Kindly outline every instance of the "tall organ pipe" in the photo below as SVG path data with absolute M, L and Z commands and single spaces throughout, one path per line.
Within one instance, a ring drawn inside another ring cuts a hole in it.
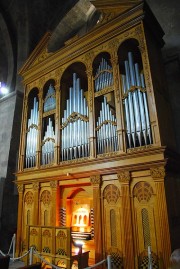
M 37 145 L 38 127 L 38 102 L 36 99 L 36 97 L 34 97 L 33 107 L 30 112 L 30 117 L 28 120 L 27 132 L 26 141 L 26 146 L 25 163 L 25 167 L 27 168 L 34 167 L 36 163 L 36 155 Z

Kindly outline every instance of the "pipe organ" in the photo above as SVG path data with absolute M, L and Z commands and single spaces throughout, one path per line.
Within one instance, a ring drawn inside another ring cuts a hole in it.
M 88 107 L 86 99 L 84 96 L 84 93 L 80 86 L 80 80 L 74 72 L 73 77 L 73 87 L 69 87 L 69 98 L 66 102 L 66 108 L 64 111 L 64 116 L 62 119 L 62 149 L 61 147 L 62 155 L 62 160 L 70 160 L 89 156 L 89 130 Z
M 173 187 L 165 190 L 166 184 L 172 184 L 175 162 L 173 133 L 170 119 L 170 112 L 165 95 L 164 77 L 161 69 L 160 48 L 162 44 L 162 33 L 148 6 L 142 1 L 96 0 L 91 2 L 100 14 L 99 21 L 87 34 L 83 33 L 87 27 L 76 36 L 66 42 L 62 40 L 62 47 L 55 52 L 48 53 L 48 44 L 57 36 L 47 33 L 20 71 L 25 85 L 24 100 L 17 180 L 19 195 L 17 249 L 20 255 L 29 249 L 26 232 L 27 216 L 28 222 L 37 230 L 32 232 L 33 244 L 37 248 L 42 236 L 39 232 L 45 224 L 49 226 L 43 236 L 59 226 L 71 227 L 72 237 L 83 239 L 82 251 L 89 251 L 89 261 L 90 265 L 100 261 L 111 255 L 115 269 L 137 269 L 146 267 L 148 243 L 151 247 L 154 259 L 153 268 L 167 269 L 170 252 L 170 243 L 167 200 L 166 193 L 172 194 Z M 55 251 L 55 237 L 67 239 L 70 247 L 71 239 L 63 233 L 49 235 L 44 249 L 49 250 L 42 255 L 55 265 L 65 263 L 60 267 L 66 267 L 65 250 Z M 93 24 L 96 18 L 92 16 Z M 90 28 L 91 21 L 87 20 Z
M 56 108 L 56 104 L 55 93 L 54 87 L 51 85 L 50 85 L 44 101 L 44 112 L 47 112 Z
M 115 116 L 112 113 L 110 106 L 107 102 L 107 99 L 104 95 L 104 101 L 103 99 L 102 106 L 100 111 L 100 115 L 98 118 L 96 130 L 97 134 L 97 148 L 98 154 L 99 154 L 116 151 L 118 150 L 117 131 L 117 125 Z
M 103 88 L 111 86 L 113 84 L 113 80 L 112 67 L 107 63 L 106 59 L 102 58 L 102 59 L 97 70 L 94 80 L 94 84 L 95 90 L 96 92 L 102 90 Z
M 55 134 L 52 122 L 52 121 L 49 117 L 49 123 L 48 121 L 47 129 L 44 136 L 42 143 L 42 163 L 43 165 L 53 163 L 54 159 L 54 152 L 55 138 Z
M 26 135 L 26 144 L 25 163 L 25 167 L 27 168 L 34 167 L 36 164 L 36 155 L 37 147 L 38 129 L 38 113 L 39 115 L 38 108 L 38 102 L 36 97 L 34 97 L 34 100 L 33 107 L 30 112 L 30 117 L 28 120 Z
M 122 87 L 123 91 L 124 105 L 126 125 L 126 130 L 128 147 L 131 148 L 144 145 L 152 144 L 151 130 L 147 100 L 146 91 L 143 73 L 139 73 L 139 67 L 138 63 L 134 63 L 133 56 L 133 52 L 128 52 L 128 60 L 124 61 L 125 71 L 125 75 L 121 74 Z

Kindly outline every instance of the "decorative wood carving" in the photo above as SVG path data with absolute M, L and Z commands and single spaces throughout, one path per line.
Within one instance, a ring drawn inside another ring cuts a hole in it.
M 32 192 L 30 191 L 28 191 L 25 196 L 24 200 L 27 205 L 32 205 L 32 204 L 34 201 L 34 197 Z
M 139 202 L 149 202 L 154 192 L 153 193 L 153 189 L 152 187 L 148 182 L 142 181 L 140 182 L 138 182 L 135 186 L 133 191 L 133 195 L 137 198 Z
M 95 186 L 100 186 L 102 182 L 101 176 L 99 175 L 93 175 L 95 176 L 91 176 L 90 179 L 92 185 Z
M 165 174 L 165 169 L 163 166 L 161 167 L 150 168 L 150 172 L 153 179 L 159 178 L 163 178 L 164 180 Z
M 113 184 L 111 184 L 107 186 L 106 187 L 104 190 L 103 195 L 105 199 L 106 199 L 108 203 L 112 203 L 116 204 L 116 203 L 120 196 L 120 192 L 118 188 Z
M 118 172 L 117 176 L 120 183 L 129 183 L 131 178 L 130 176 L 130 172 L 128 171 L 121 171 L 119 172 Z

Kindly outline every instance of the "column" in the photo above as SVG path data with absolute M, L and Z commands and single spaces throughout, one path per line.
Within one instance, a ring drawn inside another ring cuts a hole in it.
M 134 247 L 133 240 L 133 229 L 132 224 L 131 209 L 130 186 L 129 188 L 130 180 L 130 172 L 128 171 L 120 171 L 117 175 L 119 181 L 121 186 L 121 190 L 122 200 L 121 198 L 122 206 L 122 217 L 124 240 L 124 254 L 125 258 L 124 261 L 124 268 L 127 269 L 131 269 L 135 268 L 135 264 L 134 263 L 135 259 L 134 250 L 133 245 Z
M 51 181 L 50 180 L 50 185 L 52 193 L 52 197 L 51 206 L 52 206 L 51 213 L 51 226 L 58 226 L 59 224 L 59 207 L 60 203 L 59 198 L 59 186 L 58 181 L 53 181 L 55 180 Z
M 90 180 L 93 187 L 93 198 L 94 216 L 94 224 L 95 242 L 95 261 L 96 263 L 102 260 L 103 258 L 103 252 L 102 229 L 102 221 L 101 202 L 101 177 L 100 175 L 90 176 Z
M 169 263 L 169 259 L 171 252 L 170 236 L 169 229 L 168 217 L 166 200 L 165 191 L 164 181 L 165 175 L 165 169 L 162 165 L 161 167 L 157 167 L 153 168 L 150 169 L 151 177 L 153 178 L 155 185 L 156 197 L 156 201 L 158 218 L 155 224 L 156 225 L 158 240 L 157 241 L 159 258 L 163 257 L 162 258 L 162 268 L 168 268 Z
M 111 44 L 111 62 L 113 70 L 114 91 L 115 97 L 116 112 L 117 124 L 117 131 L 119 151 L 124 151 L 125 149 L 125 141 L 124 122 L 121 120 L 124 118 L 123 115 L 122 102 L 120 102 L 120 87 L 119 68 L 117 51 L 119 44 L 118 40 L 117 43 L 114 39 L 113 42 L 113 44 Z
M 43 106 L 43 90 L 41 87 L 39 94 L 38 93 L 39 103 L 39 111 L 38 128 L 38 138 L 37 145 L 36 162 L 36 167 L 39 168 L 41 164 L 41 155 L 42 151 L 41 146 L 42 140 L 41 136 L 42 130 L 42 122 Z
M 55 140 L 54 157 L 54 163 L 57 164 L 60 162 L 60 80 L 59 78 L 57 79 L 56 80 L 55 88 L 56 92 L 56 106 L 55 123 Z M 60 76 L 60 74 L 57 75 Z
M 17 227 L 16 244 L 16 257 L 19 257 L 21 254 L 21 247 L 22 237 L 21 239 L 22 231 L 22 226 L 23 210 L 23 200 L 24 186 L 21 184 L 17 184 L 18 193 L 19 193 L 18 210 Z
M 92 64 L 94 56 L 93 52 L 91 52 L 86 55 L 87 66 L 87 70 L 86 72 L 88 80 L 88 99 L 89 117 L 89 144 L 90 154 L 90 158 L 94 158 L 96 155 L 96 138 L 94 122 L 95 117 L 94 104 L 94 96 L 93 77 L 93 73 Z
M 34 196 L 34 205 L 33 212 L 34 210 L 33 215 L 33 225 L 38 225 L 39 223 L 39 182 L 35 182 L 32 184 L 32 188 Z

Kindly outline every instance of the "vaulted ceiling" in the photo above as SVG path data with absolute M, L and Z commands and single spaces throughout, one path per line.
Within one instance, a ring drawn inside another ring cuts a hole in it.
M 41 0 L 37 1 L 19 0 L 1 0 L 0 5 L 0 81 L 3 81 L 9 85 L 12 91 L 15 89 L 22 89 L 21 78 L 16 74 L 44 34 L 48 31 L 52 31 L 52 36 L 48 47 L 50 51 L 54 51 L 60 48 L 64 41 L 81 30 L 83 33 L 89 26 L 89 18 L 96 20 L 96 11 L 92 1 L 86 0 L 68 0 L 64 1 L 54 0 Z M 163 29 L 165 33 L 164 39 L 166 44 L 163 50 L 164 56 L 169 57 L 175 54 L 179 54 L 180 48 L 180 31 L 179 27 L 180 23 L 180 17 L 178 13 L 180 9 L 180 2 L 173 0 L 147 0 L 148 3 Z

